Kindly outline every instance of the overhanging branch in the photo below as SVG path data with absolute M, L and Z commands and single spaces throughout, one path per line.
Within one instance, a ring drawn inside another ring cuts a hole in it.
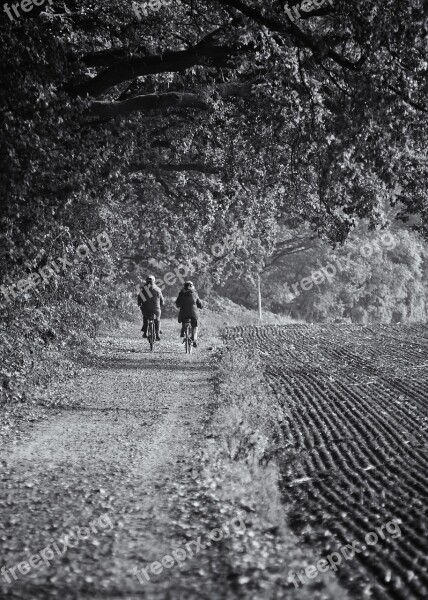
M 239 11 L 246 16 L 269 29 L 283 35 L 292 36 L 304 46 L 309 49 L 316 55 L 327 56 L 343 67 L 351 70 L 358 71 L 365 60 L 363 56 L 355 63 L 344 57 L 326 45 L 326 41 L 321 39 L 321 43 L 314 40 L 311 36 L 300 29 L 295 23 L 288 19 L 288 25 L 278 20 L 263 14 L 257 9 L 249 6 L 240 0 L 216 0 L 217 3 L 225 7 L 233 8 Z
M 428 113 L 428 109 L 420 104 L 420 103 L 415 102 L 394 86 L 389 84 L 388 83 L 387 88 L 392 91 L 401 98 L 408 104 L 417 110 L 422 111 L 420 112 Z
M 152 165 L 145 163 L 141 164 L 135 164 L 131 165 L 129 171 L 134 173 L 134 172 L 158 170 L 172 172 L 184 172 L 188 171 L 197 172 L 209 175 L 218 174 L 221 172 L 221 168 L 201 163 L 167 163 Z
M 202 110 L 207 110 L 209 106 L 209 100 L 208 93 L 193 93 L 170 92 L 162 94 L 151 94 L 139 96 L 121 102 L 96 101 L 92 102 L 89 111 L 89 115 L 104 118 L 110 118 L 127 115 L 136 112 L 140 112 L 145 113 L 154 110 L 164 110 L 170 108 L 190 108 Z M 221 98 L 236 97 L 247 97 L 251 95 L 252 87 L 250 83 L 243 84 L 235 83 L 222 84 L 211 90 L 211 94 L 218 94 Z
M 164 110 L 171 107 L 178 108 L 194 108 L 204 110 L 208 108 L 207 102 L 199 94 L 171 92 L 163 94 L 150 94 L 133 98 L 123 101 L 118 102 L 94 101 L 91 105 L 89 112 L 91 116 L 110 118 L 118 116 L 124 116 L 136 112 L 148 112 L 154 110 Z
M 207 66 L 226 67 L 231 59 L 237 52 L 236 48 L 229 46 L 220 46 L 213 43 L 214 31 L 191 49 L 176 51 L 167 51 L 161 55 L 143 56 L 129 56 L 129 50 L 117 49 L 104 51 L 84 57 L 85 62 L 93 64 L 99 61 L 104 64 L 111 62 L 109 67 L 91 79 L 77 86 L 69 86 L 68 91 L 74 96 L 89 96 L 97 98 L 114 86 L 141 76 L 169 72 L 180 72 L 198 65 Z M 127 54 L 129 58 L 123 58 Z M 120 56 L 124 60 L 119 60 Z

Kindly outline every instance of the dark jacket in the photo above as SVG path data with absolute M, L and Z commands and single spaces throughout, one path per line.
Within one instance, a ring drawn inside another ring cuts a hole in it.
M 196 291 L 193 287 L 193 289 L 186 290 L 183 288 L 180 292 L 177 298 L 176 302 L 176 306 L 180 309 L 179 316 L 182 320 L 192 318 L 198 319 L 198 309 L 202 309 L 202 304 Z
M 164 299 L 161 289 L 155 285 L 147 285 L 147 284 L 142 287 L 138 296 L 138 306 L 140 307 L 143 314 L 149 316 L 153 313 L 159 313 L 161 308 L 164 304 Z

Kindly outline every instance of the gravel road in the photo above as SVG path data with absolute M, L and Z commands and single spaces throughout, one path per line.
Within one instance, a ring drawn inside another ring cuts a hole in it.
M 180 343 L 177 324 L 165 319 L 163 340 L 151 354 L 135 325 L 124 326 L 113 335 L 104 334 L 97 354 L 77 379 L 61 386 L 65 402 L 18 439 L 18 443 L 1 448 L 0 532 L 1 560 L 0 592 L 8 598 L 142 598 L 166 598 L 215 597 L 215 593 L 191 591 L 191 569 L 188 574 L 188 585 L 183 584 L 182 569 L 176 567 L 141 584 L 134 571 L 170 553 L 178 537 L 177 482 L 185 481 L 192 469 L 192 456 L 203 438 L 210 400 L 209 375 L 211 338 L 203 338 L 196 352 L 186 356 Z M 217 585 L 220 598 L 226 596 Z

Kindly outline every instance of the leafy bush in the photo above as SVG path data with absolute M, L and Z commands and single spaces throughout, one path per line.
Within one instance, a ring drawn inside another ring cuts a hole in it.
M 70 369 L 70 361 L 75 361 L 77 357 L 83 355 L 93 346 L 95 337 L 102 323 L 113 322 L 126 316 L 130 300 L 123 287 L 119 286 L 115 289 L 100 285 L 87 290 L 84 303 L 78 302 L 74 297 L 37 306 L 31 305 L 27 306 L 20 304 L 9 307 L 0 325 L 0 379 L 1 385 L 0 398 L 1 404 L 11 399 L 19 399 L 31 397 L 37 387 L 46 385 L 55 377 L 60 377 L 62 372 Z

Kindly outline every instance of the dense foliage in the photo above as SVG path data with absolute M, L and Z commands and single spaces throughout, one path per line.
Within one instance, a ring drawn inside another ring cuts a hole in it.
M 348 238 L 344 245 L 334 249 L 329 245 L 307 235 L 307 231 L 301 231 L 301 242 L 297 252 L 293 252 L 288 244 L 289 252 L 266 264 L 261 278 L 262 308 L 309 322 L 346 320 L 358 323 L 397 322 L 426 321 L 428 316 L 428 248 L 414 233 L 398 228 L 390 232 L 371 232 L 361 227 Z M 225 283 L 228 295 L 237 302 L 253 308 L 257 307 L 257 296 L 254 284 L 248 278 L 235 282 L 232 278 Z M 296 232 L 283 232 L 283 241 L 296 242 Z
M 263 240 L 267 250 L 272 243 L 272 219 L 311 223 L 317 231 L 337 241 L 344 238 L 357 217 L 380 221 L 384 199 L 393 202 L 404 217 L 417 212 L 421 227 L 426 229 L 426 146 L 424 137 L 427 63 L 426 58 L 427 31 L 422 1 L 377 3 L 368 0 L 352 4 L 339 0 L 290 21 L 281 2 L 242 2 L 238 0 L 160 4 L 145 16 L 130 4 L 110 0 L 98 8 L 92 1 L 52 3 L 10 21 L 4 13 L 1 31 L 4 70 L 1 103 L 3 120 L 2 153 L 6 160 L 1 180 L 5 201 L 2 218 L 7 274 L 23 266 L 21 260 L 38 262 L 41 253 L 62 249 L 71 241 L 107 227 L 117 235 L 115 249 L 133 255 L 182 258 L 193 248 L 206 248 L 229 230 L 231 222 Z

